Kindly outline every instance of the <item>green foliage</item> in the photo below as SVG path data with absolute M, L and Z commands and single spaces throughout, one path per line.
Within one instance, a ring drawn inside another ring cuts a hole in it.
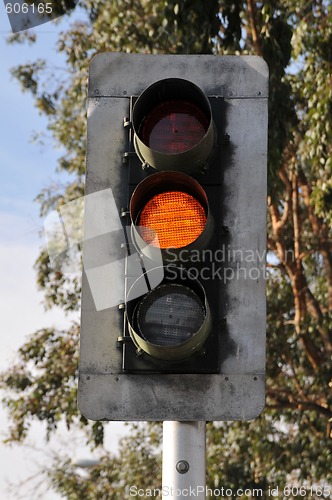
M 14 68 L 13 74 L 34 97 L 39 110 L 48 117 L 48 133 L 65 151 L 57 167 L 75 174 L 75 180 L 70 186 L 49 188 L 39 195 L 42 216 L 83 194 L 82 181 L 85 165 L 86 103 L 88 62 L 95 53 L 106 51 L 169 53 L 256 54 L 265 57 L 270 69 L 269 132 L 268 304 L 267 407 L 261 417 L 250 423 L 211 423 L 208 427 L 208 485 L 249 488 L 294 484 L 325 484 L 332 481 L 331 435 L 332 403 L 331 359 L 332 351 L 332 175 L 332 10 L 329 2 L 284 0 L 273 2 L 200 0 L 114 0 L 109 2 L 82 0 L 77 8 L 82 18 L 59 36 L 57 48 L 67 62 L 64 71 L 52 69 L 44 60 Z M 12 419 L 9 441 L 23 441 L 33 420 L 45 421 L 48 434 L 55 430 L 60 420 L 85 429 L 87 442 L 101 446 L 103 439 L 103 423 L 90 424 L 78 414 L 76 403 L 76 384 L 78 327 L 74 325 L 67 333 L 41 329 L 20 349 L 18 361 L 1 378 L 2 387 L 8 391 L 5 401 Z M 106 499 L 129 498 L 124 486 L 135 483 L 143 488 L 160 487 L 160 425 L 136 425 L 122 445 L 118 457 L 102 452 L 101 463 L 83 477 L 66 459 L 60 458 L 49 473 L 54 488 L 68 499 Z M 67 311 L 79 308 L 80 283 L 51 267 L 46 251 L 42 251 L 36 264 L 38 284 L 44 290 L 46 306 L 59 305 Z M 30 33 L 13 36 L 12 41 L 33 43 L 36 36 Z
M 50 308 L 55 305 L 60 306 L 66 311 L 71 311 L 78 310 L 80 306 L 81 277 L 74 273 L 65 273 L 60 269 L 51 265 L 48 252 L 45 248 L 41 252 L 36 262 L 35 267 L 37 270 L 37 284 L 45 293 L 45 307 Z
M 293 103 L 291 99 L 291 91 L 290 86 L 285 77 L 285 70 L 290 62 L 291 54 L 291 42 L 292 32 L 291 28 L 285 19 L 278 15 L 272 17 L 269 15 L 263 24 L 265 34 L 262 45 L 262 54 L 269 67 L 270 76 L 269 113 L 269 139 L 268 144 L 269 158 L 268 162 L 269 184 L 269 192 L 274 191 L 277 183 L 277 173 L 283 158 L 285 148 L 287 143 L 291 137 L 291 128 L 296 122 Z
M 115 455 L 105 452 L 99 457 L 99 463 L 90 468 L 85 474 L 68 459 L 59 458 L 52 468 L 48 470 L 48 474 L 53 484 L 54 489 L 71 500 L 119 500 L 133 498 L 129 489 L 131 485 L 144 489 L 157 489 L 161 487 L 161 456 L 158 452 L 161 436 L 161 426 L 157 424 L 143 425 L 134 424 L 132 428 L 131 436 L 122 439 L 119 448 L 119 453 Z
M 10 440 L 20 440 L 26 436 L 31 420 L 35 418 L 42 421 L 46 422 L 47 436 L 56 428 L 59 421 L 64 413 L 68 427 L 77 416 L 77 407 L 75 399 L 76 391 L 76 376 L 78 356 L 77 346 L 78 338 L 78 328 L 76 324 L 67 332 L 60 332 L 48 329 L 38 330 L 19 351 L 19 361 L 1 377 L 1 385 L 10 389 L 15 395 L 5 400 L 11 413 L 14 424 L 11 430 Z
M 78 412 L 77 403 L 77 383 L 79 327 L 75 322 L 68 331 L 60 331 L 53 329 L 43 329 L 36 332 L 18 351 L 18 361 L 8 370 L 0 375 L 0 387 L 10 390 L 11 396 L 7 396 L 4 401 L 9 410 L 13 422 L 7 441 L 22 441 L 27 435 L 31 422 L 37 419 L 45 423 L 47 437 L 56 430 L 60 421 L 64 419 L 68 429 L 73 425 L 86 428 L 88 438 L 96 447 L 103 442 L 103 425 L 98 422 L 88 424 L 87 420 Z

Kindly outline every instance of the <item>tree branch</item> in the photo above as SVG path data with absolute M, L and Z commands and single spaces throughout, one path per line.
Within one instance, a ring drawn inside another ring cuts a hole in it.
M 326 408 L 313 402 L 307 402 L 295 400 L 294 401 L 284 400 L 280 399 L 280 400 L 277 399 L 275 404 L 271 404 L 267 403 L 266 407 L 270 409 L 279 409 L 283 408 L 296 409 L 300 411 L 314 411 L 319 414 L 323 415 L 329 419 L 332 418 L 332 411 L 328 408 Z
M 254 0 L 247 0 L 247 4 L 249 16 L 250 27 L 251 31 L 251 35 L 255 51 L 257 55 L 262 56 L 263 54 L 261 44 L 261 40 L 258 33 L 257 24 L 257 17 L 256 6 Z
M 326 274 L 328 291 L 328 309 L 330 313 L 332 310 L 332 254 L 329 241 L 328 231 L 322 220 L 318 217 L 316 215 L 310 199 L 311 193 L 311 188 L 304 173 L 301 170 L 299 177 L 299 183 L 302 192 L 303 200 L 308 210 L 310 222 L 314 233 L 320 241 L 319 242 L 319 249 L 324 261 L 324 265 L 326 270 Z

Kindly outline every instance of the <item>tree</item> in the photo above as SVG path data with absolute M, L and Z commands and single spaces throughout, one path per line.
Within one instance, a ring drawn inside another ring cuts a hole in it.
M 210 423 L 208 431 L 208 485 L 246 488 L 276 486 L 282 488 L 288 483 L 308 486 L 331 482 L 332 459 L 328 449 L 331 445 L 332 399 L 331 361 L 332 347 L 332 214 L 331 210 L 332 194 L 332 9 L 327 1 L 299 2 L 288 0 L 274 2 L 234 1 L 119 0 L 110 2 L 82 0 L 78 8 L 82 14 L 82 21 L 75 23 L 59 37 L 58 51 L 66 56 L 67 71 L 63 80 L 42 61 L 16 68 L 14 72 L 25 90 L 32 92 L 41 113 L 48 115 L 50 133 L 67 151 L 59 162 L 59 168 L 76 173 L 76 181 L 61 191 L 47 190 L 40 194 L 41 215 L 83 194 L 85 142 L 85 106 L 88 61 L 98 51 L 123 51 L 153 53 L 189 53 L 256 54 L 264 57 L 270 67 L 268 241 L 268 309 L 267 406 L 261 417 L 250 423 Z M 67 332 L 40 330 L 19 352 L 20 361 L 0 377 L 8 393 L 5 402 L 11 412 L 12 424 L 9 441 L 23 441 L 32 419 L 47 421 L 48 432 L 54 432 L 59 420 L 64 419 L 69 426 L 80 425 L 85 429 L 87 440 L 101 447 L 103 439 L 102 423 L 89 424 L 77 413 L 75 388 L 79 326 L 75 325 Z M 123 490 L 127 477 L 147 485 L 144 466 L 158 448 L 158 439 L 148 442 L 146 453 L 136 446 L 140 428 L 127 442 L 128 450 L 115 460 L 106 456 L 102 465 L 91 472 L 91 481 L 84 484 L 84 498 L 117 498 Z M 79 308 L 79 280 L 70 280 L 50 267 L 48 256 L 44 250 L 36 263 L 39 285 L 44 291 L 47 305 L 57 304 L 68 310 Z M 81 498 L 78 493 L 82 487 L 78 474 L 69 476 L 61 463 L 53 477 L 53 486 L 69 498 Z M 116 465 L 114 474 L 106 474 L 110 459 Z M 142 465 L 133 476 L 129 465 L 134 462 Z M 27 36 L 16 35 L 13 41 L 24 42 Z M 44 84 L 51 79 L 54 83 L 53 90 Z M 142 431 L 147 440 L 149 426 Z

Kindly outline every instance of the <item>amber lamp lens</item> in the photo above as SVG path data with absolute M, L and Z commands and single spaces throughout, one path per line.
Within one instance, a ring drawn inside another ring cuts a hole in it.
M 147 146 L 156 151 L 167 154 L 172 154 L 181 153 L 191 149 L 202 140 L 208 129 L 209 121 L 203 111 L 196 105 L 188 101 L 177 100 L 167 100 L 159 104 L 149 112 L 143 121 L 140 130 L 139 135 L 141 139 Z
M 206 223 L 206 214 L 204 208 L 194 197 L 187 193 L 179 191 L 168 191 L 154 196 L 144 207 L 140 215 L 139 222 L 141 236 L 145 242 L 153 246 L 164 248 L 181 248 L 186 246 L 195 241 L 202 232 Z

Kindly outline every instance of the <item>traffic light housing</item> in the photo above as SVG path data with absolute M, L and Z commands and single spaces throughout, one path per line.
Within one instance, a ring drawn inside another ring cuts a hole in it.
M 88 235 L 96 220 L 121 219 L 121 223 L 84 242 L 81 346 L 79 384 L 79 406 L 85 417 L 97 420 L 237 420 L 254 418 L 264 407 L 265 341 L 265 288 L 264 277 L 267 124 L 267 67 L 258 57 L 160 56 L 104 53 L 97 56 L 91 61 L 89 79 L 87 177 L 86 197 L 104 191 L 114 198 L 112 214 L 107 203 L 98 207 L 86 202 L 85 222 Z M 114 291 L 119 290 L 118 303 L 114 304 Z

